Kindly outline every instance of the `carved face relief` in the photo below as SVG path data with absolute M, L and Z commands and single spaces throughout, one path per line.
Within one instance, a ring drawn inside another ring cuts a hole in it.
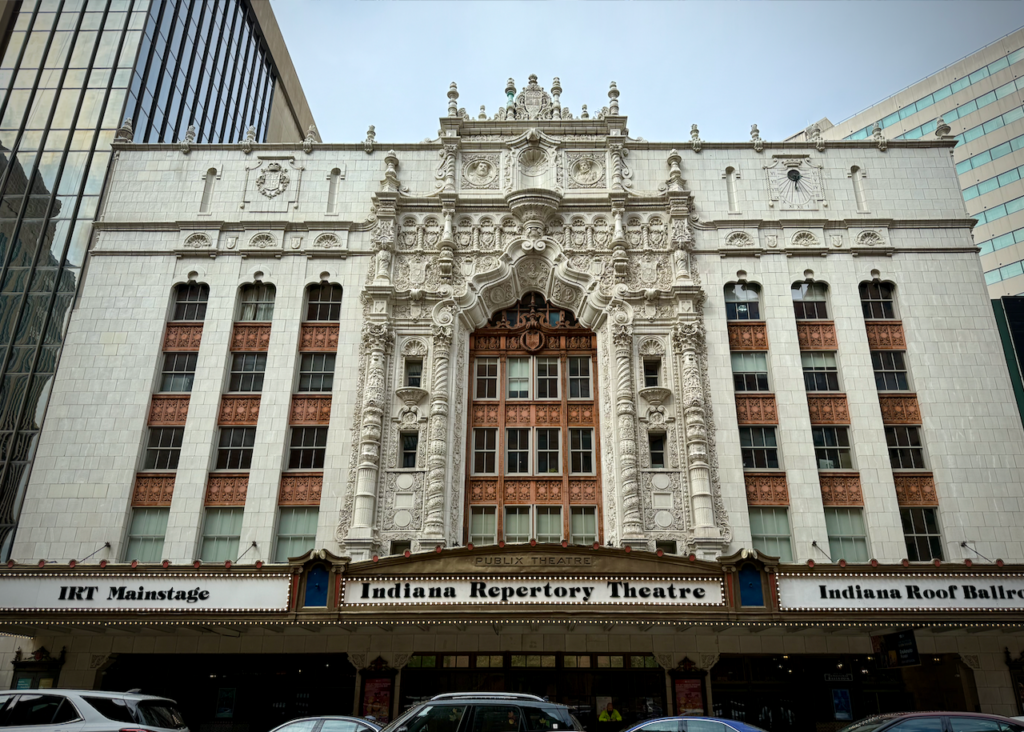
M 572 181 L 576 186 L 583 187 L 594 187 L 604 182 L 604 165 L 592 156 L 581 156 L 574 160 L 570 157 L 570 163 L 568 169 L 569 175 Z
M 487 158 L 473 158 L 464 165 L 462 182 L 467 186 L 481 188 L 496 188 L 498 183 L 498 168 L 495 160 Z

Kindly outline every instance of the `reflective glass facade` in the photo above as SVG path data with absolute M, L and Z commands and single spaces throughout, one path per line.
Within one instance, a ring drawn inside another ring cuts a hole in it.
M 183 138 L 189 124 L 197 127 L 197 142 L 238 141 L 253 124 L 259 141 L 264 141 L 277 74 L 250 5 L 242 0 L 26 0 L 13 13 L 0 63 L 0 558 L 7 557 L 75 294 L 77 290 L 110 158 L 110 143 L 125 116 L 134 119 L 135 142 L 172 142 Z

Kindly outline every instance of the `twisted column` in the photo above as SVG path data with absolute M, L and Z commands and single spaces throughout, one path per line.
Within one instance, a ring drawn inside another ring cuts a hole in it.
M 681 353 L 682 369 L 682 403 L 684 411 L 685 441 L 693 520 L 697 529 L 715 528 L 715 523 L 710 468 L 708 461 L 707 431 L 702 371 L 698 354 L 703 350 L 705 333 L 703 326 L 699 321 L 679 323 L 672 334 L 677 353 Z
M 387 356 L 394 339 L 391 327 L 385 323 L 365 323 L 362 332 L 362 351 L 368 354 L 361 414 L 361 426 L 353 518 L 350 531 L 350 539 L 370 539 L 374 524 L 381 446 L 382 421 L 385 399 Z
M 642 536 L 641 510 L 637 468 L 636 417 L 632 370 L 632 325 L 613 321 L 611 326 L 616 368 L 616 412 L 622 504 L 623 538 Z
M 429 421 L 429 451 L 427 459 L 427 485 L 425 497 L 425 535 L 443 539 L 447 455 L 448 457 L 449 378 L 450 352 L 453 334 L 452 325 L 433 325 L 433 372 Z

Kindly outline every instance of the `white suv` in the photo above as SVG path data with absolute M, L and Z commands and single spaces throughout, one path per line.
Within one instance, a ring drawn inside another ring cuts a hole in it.
M 165 698 L 132 693 L 126 693 L 60 689 L 22 690 L 0 691 L 0 727 L 6 732 L 188 732 L 188 728 L 174 702 Z

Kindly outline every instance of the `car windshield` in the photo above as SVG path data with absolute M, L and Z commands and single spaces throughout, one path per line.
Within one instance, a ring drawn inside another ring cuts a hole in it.
M 187 726 L 180 712 L 170 701 L 157 700 L 155 701 L 141 701 L 136 704 L 135 711 L 138 722 L 150 726 L 173 729 L 185 729 Z

